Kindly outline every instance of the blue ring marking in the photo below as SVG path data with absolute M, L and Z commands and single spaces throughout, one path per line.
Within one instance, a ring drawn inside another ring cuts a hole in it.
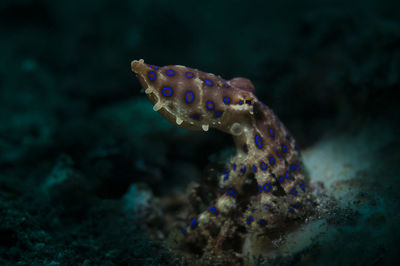
M 291 179 L 294 177 L 290 176 L 290 172 L 288 171 L 286 171 L 285 176 L 286 179 Z
M 210 80 L 209 79 L 205 79 L 205 81 L 204 81 L 207 86 L 212 87 L 214 83 Z
M 227 191 L 227 195 L 230 195 L 234 193 L 234 192 L 233 188 L 229 188 Z
M 172 95 L 173 91 L 170 87 L 164 87 L 162 90 L 162 94 L 167 97 L 170 97 Z
M 254 221 L 254 218 L 251 216 L 249 216 L 247 220 L 247 224 L 249 224 Z
M 217 111 L 215 114 L 216 117 L 220 117 L 222 114 L 222 112 L 221 111 Z
M 225 88 L 229 88 L 230 87 L 226 82 L 224 85 Z
M 209 210 L 210 213 L 214 213 L 216 210 L 217 209 L 213 206 L 212 205 L 209 209 Z
M 284 182 L 285 179 L 284 176 L 280 176 L 279 179 L 280 182 Z
M 191 91 L 186 91 L 185 94 L 185 101 L 188 103 L 192 103 L 194 100 L 194 93 Z
M 265 162 L 261 161 L 263 162 L 260 162 L 260 167 L 262 170 L 266 170 L 268 167 Z
M 197 220 L 198 219 L 194 218 L 191 223 L 190 227 L 193 229 L 197 226 Z
M 269 161 L 271 165 L 274 165 L 275 164 L 275 160 L 273 156 L 271 156 L 270 158 L 269 156 Z
M 226 194 L 229 195 L 233 195 L 231 196 L 236 197 L 236 194 L 233 188 L 230 188 L 228 189 Z
M 223 99 L 224 103 L 229 104 L 231 100 L 230 99 L 230 98 L 225 96 Z
M 286 145 L 282 145 L 282 152 L 286 152 L 287 150 L 287 146 Z
M 306 185 L 307 184 L 303 183 L 298 186 L 304 191 L 307 190 L 305 189 Z M 303 182 L 304 182 L 304 181 L 303 180 Z
M 157 76 L 155 72 L 153 71 L 149 71 L 147 77 L 150 79 L 148 80 L 154 81 L 155 80 Z
M 193 78 L 194 76 L 194 74 L 193 73 L 188 71 L 188 72 L 185 73 L 185 76 L 188 78 Z
M 251 212 L 254 212 L 255 211 L 254 207 L 252 210 L 251 208 Z
M 232 168 L 233 166 L 233 170 L 236 170 L 236 164 L 233 164 Z
M 257 168 L 254 164 L 252 167 L 252 168 L 254 172 L 257 172 Z
M 297 196 L 298 193 L 295 186 L 289 193 L 290 194 L 296 196 Z
M 248 148 L 246 144 L 244 144 L 243 147 L 243 151 L 246 153 L 248 153 Z
M 171 76 L 175 75 L 175 71 L 171 69 L 169 69 L 165 71 L 166 75 Z
M 215 108 L 215 104 L 211 101 L 207 101 L 206 104 L 206 108 L 211 111 Z
M 297 169 L 298 165 L 296 164 L 292 164 L 291 166 L 291 170 L 294 171 Z
M 221 172 L 224 174 L 225 174 L 224 179 L 225 182 L 228 178 L 229 176 L 229 171 L 225 169 Z
M 156 70 L 160 67 L 154 65 L 149 65 L 152 69 Z
M 272 188 L 272 186 L 271 185 L 266 183 L 263 187 L 263 189 L 267 194 Z M 266 186 L 268 186 L 268 190 L 266 190 Z
M 303 206 L 300 202 L 297 202 L 292 206 L 296 208 L 301 208 Z
M 257 135 L 255 137 L 255 143 L 256 145 L 260 150 L 263 146 L 263 142 L 261 137 Z
M 275 138 L 275 133 L 274 129 L 270 128 L 271 129 L 268 129 L 269 134 L 271 138 Z
M 242 105 L 243 103 L 243 101 L 239 101 L 239 105 Z
M 258 189 L 259 192 L 262 192 L 263 191 L 263 187 L 261 186 L 259 186 Z
M 263 219 L 259 219 L 257 223 L 262 226 L 266 226 L 267 224 L 267 222 Z

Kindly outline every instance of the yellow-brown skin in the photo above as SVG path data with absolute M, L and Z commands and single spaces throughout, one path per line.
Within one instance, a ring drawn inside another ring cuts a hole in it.
M 240 223 L 245 226 L 249 232 L 264 232 L 271 229 L 283 228 L 288 222 L 305 218 L 312 210 L 312 200 L 305 183 L 300 167 L 299 153 L 294 140 L 285 127 L 270 109 L 258 100 L 254 93 L 254 85 L 246 78 L 237 78 L 227 81 L 218 76 L 182 66 L 170 66 L 158 67 L 145 64 L 143 60 L 131 62 L 132 71 L 137 74 L 141 84 L 149 98 L 154 105 L 154 109 L 162 114 L 168 121 L 186 129 L 207 131 L 211 127 L 233 135 L 237 149 L 237 155 L 230 159 L 226 167 L 226 171 L 220 176 L 219 185 L 223 190 L 212 203 L 213 211 L 206 210 L 195 218 L 195 226 L 188 226 L 187 233 L 192 233 L 197 230 L 197 234 L 209 235 L 208 229 L 210 225 L 220 226 L 222 232 L 232 229 Z M 238 222 L 231 221 L 232 213 L 241 214 Z M 215 238 L 216 247 L 224 236 L 220 235 Z

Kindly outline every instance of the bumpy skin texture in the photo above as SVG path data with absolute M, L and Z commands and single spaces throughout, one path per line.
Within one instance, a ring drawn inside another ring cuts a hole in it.
M 145 64 L 143 60 L 131 62 L 132 71 L 136 73 L 148 97 L 154 105 L 153 109 L 159 112 L 168 120 L 183 128 L 206 131 L 210 128 L 215 128 L 232 135 L 235 141 L 237 150 L 236 156 L 230 159 L 219 178 L 220 192 L 206 210 L 188 221 L 188 227 L 182 231 L 185 237 L 201 234 L 214 239 L 214 248 L 219 246 L 221 241 L 240 228 L 241 232 L 262 232 L 282 230 L 292 222 L 304 219 L 312 211 L 312 200 L 300 168 L 299 152 L 292 136 L 271 110 L 256 98 L 253 84 L 246 78 L 237 78 L 227 81 L 216 75 L 179 65 L 159 67 Z M 212 232 L 215 227 L 220 228 L 218 232 Z

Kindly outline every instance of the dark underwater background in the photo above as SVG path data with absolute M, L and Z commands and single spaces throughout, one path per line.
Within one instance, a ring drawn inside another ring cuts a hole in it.
M 255 84 L 257 97 L 272 109 L 289 129 L 316 169 L 323 169 L 314 176 L 335 176 L 346 175 L 336 169 L 361 169 L 353 172 L 357 179 L 345 178 L 347 184 L 358 189 L 356 200 L 351 195 L 353 214 L 337 224 L 337 228 L 309 249 L 271 263 L 277 265 L 396 265 L 400 258 L 398 245 L 400 238 L 399 221 L 400 194 L 398 186 L 400 165 L 399 117 L 400 63 L 400 6 L 398 1 L 319 1 L 217 1 L 213 0 L 191 1 L 101 1 L 2 0 L 0 7 L 0 265 L 179 265 L 185 259 L 178 259 L 160 239 L 150 236 L 148 222 L 154 228 L 161 227 L 163 212 L 157 208 L 161 199 L 185 192 L 190 182 L 201 179 L 205 169 L 233 150 L 233 140 L 220 132 L 197 132 L 181 129 L 169 123 L 153 110 L 130 67 L 130 62 L 137 58 L 156 65 L 183 65 L 214 73 L 228 79 L 238 76 L 249 78 Z M 342 189 L 335 185 L 332 198 Z M 328 145 L 335 152 L 326 157 Z M 350 201 L 341 194 L 344 206 Z

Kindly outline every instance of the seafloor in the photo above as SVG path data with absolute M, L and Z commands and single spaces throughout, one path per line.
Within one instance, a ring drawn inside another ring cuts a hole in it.
M 173 224 L 176 210 L 185 206 L 183 198 L 194 182 L 201 183 L 208 172 L 232 152 L 233 142 L 222 133 L 186 131 L 166 122 L 151 106 L 130 69 L 130 60 L 142 58 L 157 65 L 181 64 L 218 74 L 227 79 L 237 76 L 247 77 L 255 84 L 257 96 L 275 112 L 290 130 L 302 149 L 305 167 L 320 201 L 319 214 L 297 231 L 274 243 L 276 247 L 266 255 L 266 259 L 244 258 L 240 263 L 258 265 L 397 265 L 400 258 L 398 244 L 400 240 L 400 192 L 398 183 L 400 175 L 399 106 L 400 74 L 400 8 L 396 1 L 260 1 L 79 1 L 16 0 L 0 2 L 0 265 L 136 265 L 225 264 L 217 258 L 197 258 L 170 250 L 166 223 Z

